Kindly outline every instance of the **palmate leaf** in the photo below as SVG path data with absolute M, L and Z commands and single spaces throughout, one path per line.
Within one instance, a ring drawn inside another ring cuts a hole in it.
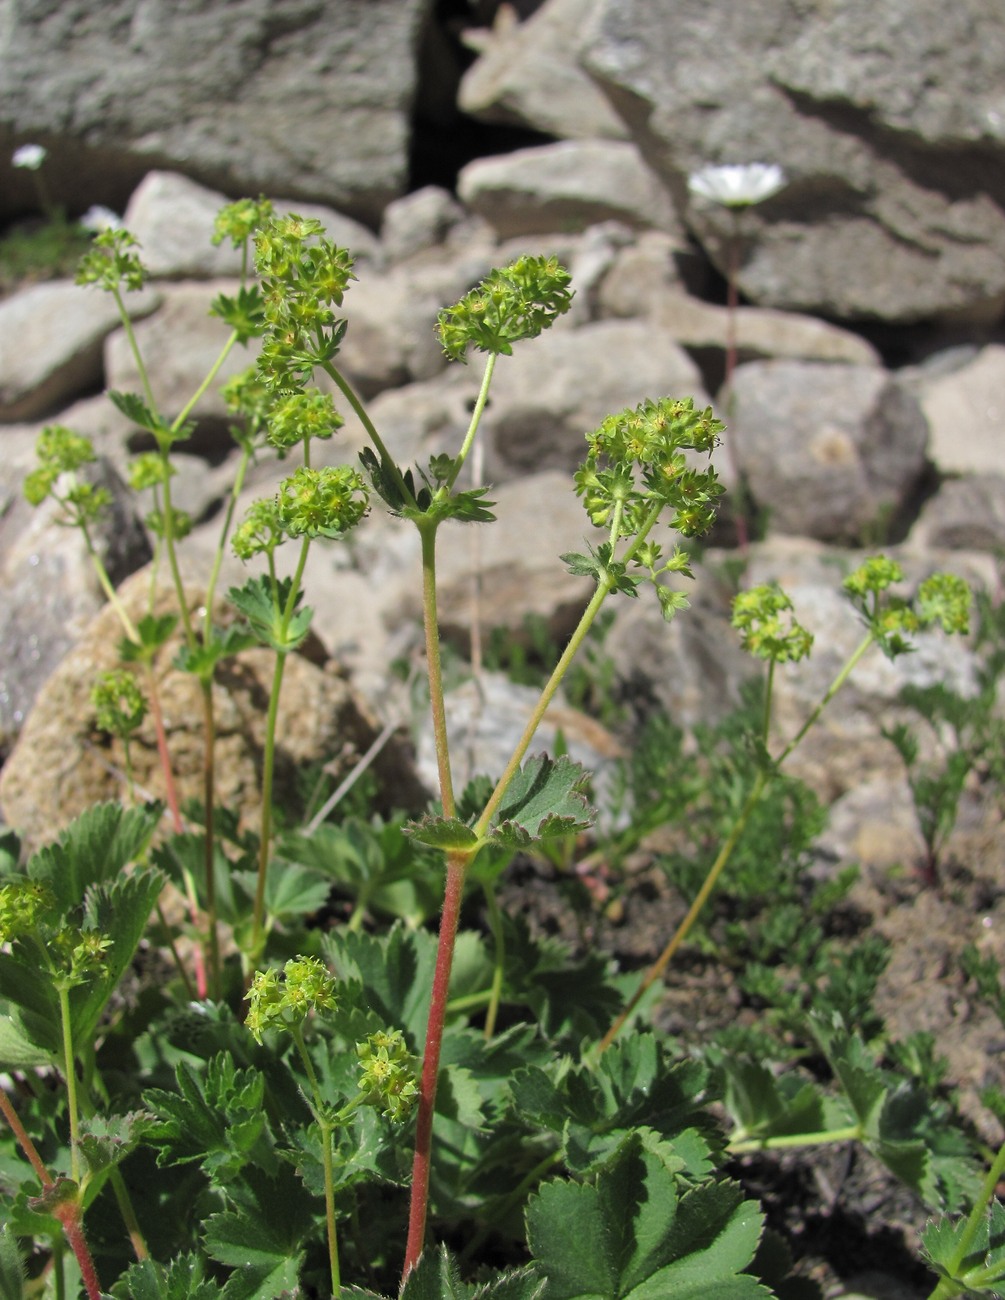
M 489 836 L 490 842 L 512 849 L 521 849 L 548 838 L 559 837 L 587 829 L 592 822 L 594 813 L 581 793 L 589 777 L 581 766 L 565 756 L 553 760 L 548 755 L 537 755 L 526 762 L 514 778 L 493 821 Z
M 965 1244 L 964 1233 L 967 1229 L 967 1219 L 952 1221 L 944 1219 L 929 1224 L 922 1233 L 922 1253 L 938 1276 L 958 1283 L 968 1295 L 982 1293 L 1000 1294 L 1005 1287 L 1005 1210 L 999 1201 L 993 1200 L 969 1246 Z
M 26 868 L 29 878 L 51 889 L 59 911 L 66 911 L 81 904 L 88 888 L 119 877 L 126 865 L 135 860 L 147 846 L 161 817 L 163 806 L 155 803 L 127 809 L 122 804 L 109 802 L 94 805 L 71 822 L 61 833 L 57 842 L 42 848 L 30 858 Z
M 491 1280 L 478 1283 L 469 1283 L 462 1280 L 456 1262 L 444 1245 L 439 1250 L 427 1249 L 409 1275 L 396 1300 L 545 1300 L 547 1284 L 527 1268 L 516 1271 L 508 1271 Z M 348 1300 L 388 1300 L 374 1291 L 354 1286 L 342 1287 L 342 1296 Z
M 530 1201 L 527 1212 L 528 1238 L 537 1275 L 547 1280 L 547 1300 L 739 1300 L 756 1300 L 770 1293 L 743 1270 L 751 1265 L 761 1234 L 762 1216 L 756 1204 L 743 1200 L 740 1188 L 728 1182 L 706 1182 L 680 1195 L 677 1180 L 654 1151 L 647 1150 L 638 1132 L 629 1137 L 590 1183 L 557 1180 L 546 1183 Z
M 556 939 L 532 937 L 525 917 L 503 915 L 505 962 L 504 1001 L 527 1005 L 550 1039 L 566 1034 L 577 1043 L 582 1036 L 598 1037 L 617 1014 L 623 1001 L 610 975 L 608 962 L 600 953 L 590 952 L 578 960 L 572 959 L 566 946 Z
M 112 1288 L 112 1295 L 118 1300 L 219 1300 L 221 1290 L 217 1283 L 205 1277 L 205 1262 L 202 1256 L 194 1253 L 180 1256 L 164 1267 L 149 1259 L 131 1266 Z
M 323 953 L 341 981 L 358 982 L 358 991 L 346 989 L 343 1005 L 364 1005 L 384 1025 L 402 1029 L 410 1039 L 410 1047 L 413 1051 L 424 1041 L 429 999 L 436 957 L 436 939 L 429 932 L 410 930 L 398 921 L 385 935 L 374 936 L 362 933 L 330 931 L 322 941 Z
M 290 1167 L 279 1165 L 276 1177 L 271 1178 L 250 1167 L 243 1172 L 242 1181 L 229 1189 L 239 1208 L 212 1215 L 206 1222 L 204 1246 L 210 1257 L 235 1269 L 224 1288 L 223 1295 L 229 1300 L 271 1300 L 296 1287 L 303 1258 L 302 1244 L 315 1228 L 315 1204 Z
M 131 1153 L 143 1137 L 152 1117 L 144 1112 L 137 1111 L 121 1115 L 97 1115 L 81 1120 L 78 1150 L 91 1175 L 103 1173 L 118 1164 Z
M 155 1117 L 148 1130 L 147 1140 L 158 1148 L 157 1161 L 160 1166 L 198 1161 L 209 1176 L 226 1179 L 234 1176 L 253 1156 L 260 1166 L 274 1163 L 264 1108 L 265 1077 L 255 1069 L 237 1070 L 230 1054 L 221 1052 L 210 1060 L 201 1076 L 185 1060 L 176 1064 L 177 1093 L 152 1088 L 143 1093 L 143 1101 Z

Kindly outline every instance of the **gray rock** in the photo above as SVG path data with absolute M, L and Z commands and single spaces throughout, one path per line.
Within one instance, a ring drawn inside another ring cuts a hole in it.
M 721 366 L 730 328 L 727 309 L 689 294 L 677 280 L 668 251 L 659 256 L 656 249 L 639 243 L 622 251 L 605 275 L 598 295 L 600 315 L 631 318 L 643 316 L 670 333 L 681 344 L 693 352 L 717 354 Z M 767 308 L 739 306 L 735 315 L 735 339 L 738 361 L 779 357 L 873 365 L 880 364 L 879 354 L 871 344 L 849 330 L 803 314 Z
M 389 204 L 384 213 L 381 228 L 381 241 L 385 253 L 392 262 L 400 261 L 443 244 L 450 232 L 467 219 L 466 213 L 449 192 L 436 186 L 427 186 Z
M 952 549 L 981 550 L 999 554 L 1005 549 L 1005 474 L 984 473 L 967 475 L 944 483 L 936 495 L 927 502 L 910 534 L 912 544 L 927 547 Z
M 1005 474 L 1005 345 L 989 344 L 970 362 L 920 384 L 921 405 L 931 430 L 930 457 L 941 471 L 951 473 Z
M 36 429 L 8 428 L 0 431 L 0 582 L 3 612 L 0 622 L 0 752 L 7 752 L 16 739 L 39 690 L 106 600 L 79 531 L 56 526 L 57 511 L 51 500 L 34 509 L 23 497 L 24 478 L 38 463 L 34 452 Z M 108 462 L 99 460 L 87 477 L 112 492 L 112 507 L 92 527 L 92 543 L 114 582 L 120 581 L 150 558 L 150 545 L 135 513 L 135 503 Z
M 89 693 L 97 674 L 116 666 L 121 629 L 113 609 L 104 607 L 46 683 L 0 776 L 0 802 L 5 820 L 32 841 L 52 838 L 65 823 L 96 801 L 122 796 L 123 757 L 117 741 L 107 750 L 98 741 Z M 376 737 L 376 720 L 338 673 L 324 670 L 298 654 L 289 656 L 284 677 L 277 735 L 277 793 L 293 790 L 298 766 L 332 761 L 344 773 Z M 253 649 L 223 664 L 215 682 L 217 798 L 240 816 L 244 825 L 251 825 L 257 814 L 265 716 L 261 704 L 271 687 L 275 658 L 269 650 Z M 200 690 L 196 677 L 175 670 L 171 661 L 179 646 L 177 635 L 158 655 L 155 668 L 168 743 L 180 799 L 201 797 L 202 740 Z M 131 745 L 131 759 L 138 788 L 163 797 L 164 787 L 152 719 L 148 717 Z M 418 785 L 393 747 L 383 753 L 379 767 L 386 779 L 395 781 L 397 801 L 415 805 Z M 141 571 L 121 591 L 121 599 L 134 620 L 147 611 L 150 575 Z M 160 587 L 155 610 L 162 614 L 174 607 L 174 589 Z M 199 606 L 200 594 L 187 593 L 192 610 Z
M 295 0 L 178 6 L 165 0 L 115 0 L 97 7 L 82 0 L 57 6 L 7 6 L 8 18 L 0 30 L 0 121 L 21 137 L 61 137 L 94 150 L 105 172 L 132 178 L 152 163 L 183 171 L 216 188 L 238 194 L 277 193 L 326 202 L 371 221 L 405 187 L 409 136 L 408 116 L 416 86 L 416 50 L 430 0 L 338 0 L 322 6 L 301 5 Z M 56 201 L 78 197 L 79 152 L 68 174 L 51 176 Z
M 548 0 L 521 24 L 503 24 L 485 37 L 480 58 L 468 69 L 461 82 L 458 99 L 460 109 L 482 121 L 522 126 L 565 139 L 626 139 L 628 133 L 622 121 L 576 61 L 575 50 L 580 32 L 595 0 Z
M 210 315 L 210 306 L 219 293 L 236 294 L 238 281 L 214 281 L 162 285 L 163 304 L 159 310 L 135 329 L 136 342 L 150 375 L 154 400 L 163 417 L 173 421 L 195 394 L 228 341 L 229 330 L 220 318 Z M 225 427 L 231 417 L 219 391 L 220 385 L 252 364 L 258 348 L 254 345 L 233 347 L 224 361 L 213 384 L 200 398 L 192 414 L 198 423 L 195 439 L 183 449 L 217 457 L 230 446 Z M 132 349 L 122 329 L 108 337 L 105 347 L 105 378 L 108 389 L 130 393 L 142 393 L 142 382 Z
M 698 405 L 707 405 L 698 368 L 667 332 L 635 321 L 601 321 L 568 330 L 553 330 L 534 342 L 515 348 L 512 358 L 501 358 L 495 373 L 491 402 L 482 424 L 492 441 L 488 475 L 497 481 L 530 471 L 558 468 L 571 473 L 583 460 L 586 452 L 585 436 L 607 416 L 649 398 L 694 396 Z
M 242 269 L 242 254 L 228 239 L 216 246 L 211 243 L 215 218 L 229 198 L 175 172 L 151 171 L 133 194 L 124 215 L 124 225 L 140 242 L 142 259 L 153 277 L 166 279 L 238 277 Z M 341 247 L 348 247 L 357 257 L 375 258 L 379 246 L 374 234 L 362 224 L 325 207 L 293 201 L 274 203 L 277 216 L 293 207 L 300 215 L 321 220 L 329 237 Z
M 768 512 L 771 531 L 845 543 L 885 534 L 910 501 L 926 465 L 927 426 L 916 400 L 879 367 L 777 360 L 754 362 L 738 367 L 734 375 L 728 436 L 732 436 L 735 456 L 756 505 Z
M 457 791 L 476 775 L 500 776 L 508 761 L 539 698 L 538 689 L 516 685 L 500 674 L 484 673 L 446 692 L 444 704 L 452 756 L 452 780 Z M 530 756 L 554 751 L 559 731 L 569 756 L 592 774 L 594 788 L 602 791 L 622 750 L 610 732 L 595 720 L 568 706 L 559 694 L 545 714 L 530 749 Z M 417 770 L 427 787 L 438 789 L 436 760 L 431 725 L 426 721 L 420 731 L 417 748 Z
M 690 227 L 723 270 L 736 229 L 729 212 L 689 197 L 686 176 L 709 163 L 771 162 L 783 166 L 790 182 L 785 192 L 742 215 L 743 255 L 739 276 L 743 293 L 757 304 L 821 312 L 844 320 L 863 316 L 903 322 L 952 313 L 993 320 L 1005 302 L 1005 205 L 1001 178 L 1005 133 L 1000 71 L 1005 62 L 1005 34 L 996 0 L 968 0 L 947 15 L 939 0 L 900 0 L 877 7 L 868 0 L 847 0 L 838 7 L 796 7 L 783 0 L 755 0 L 738 8 L 731 0 L 684 0 L 668 9 L 640 0 L 602 0 L 583 46 L 585 65 L 613 100 L 648 162 L 666 181 Z M 950 89 L 966 84 L 964 97 Z
M 672 230 L 677 227 L 671 201 L 631 143 L 620 141 L 562 141 L 475 161 L 463 168 L 458 179 L 458 194 L 471 210 L 489 221 L 501 237 L 583 228 L 598 222 L 615 219 L 635 228 L 655 227 Z
M 57 281 L 30 286 L 0 302 L 0 422 L 28 421 L 45 415 L 100 383 L 102 376 L 102 348 L 105 338 L 121 325 L 114 299 L 94 286 L 79 287 L 68 281 Z M 155 309 L 160 299 L 154 291 L 145 290 L 123 296 L 131 317 L 140 318 Z

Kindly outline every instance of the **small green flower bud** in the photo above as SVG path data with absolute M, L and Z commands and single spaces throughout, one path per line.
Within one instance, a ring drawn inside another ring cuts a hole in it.
M 95 284 L 107 291 L 125 290 L 134 291 L 141 289 L 149 275 L 134 249 L 138 247 L 138 241 L 123 228 L 103 230 L 94 237 L 92 248 L 79 262 L 75 283 L 79 285 Z
M 273 204 L 268 200 L 261 196 L 257 201 L 246 198 L 224 206 L 216 215 L 214 223 L 214 231 L 211 242 L 216 246 L 229 238 L 235 248 L 239 248 L 246 243 L 257 230 L 264 226 L 273 215 Z
M 181 540 L 191 532 L 193 525 L 193 521 L 189 513 L 176 507 L 171 507 L 172 538 L 176 541 Z M 154 510 L 145 517 L 145 523 L 150 532 L 159 537 L 164 537 L 166 533 L 165 514 L 160 510 Z
M 869 558 L 857 569 L 845 578 L 842 588 L 852 597 L 864 598 L 869 593 L 876 594 L 903 580 L 903 572 L 899 565 L 884 555 L 878 555 Z
M 969 618 L 972 596 L 969 586 L 963 579 L 955 575 L 937 572 L 921 584 L 918 594 L 919 615 L 924 625 L 938 621 L 946 633 L 966 635 L 969 631 Z
M 139 454 L 128 465 L 128 479 L 130 487 L 136 491 L 148 490 L 163 484 L 168 477 L 174 476 L 177 472 L 168 459 L 157 452 L 152 451 Z
M 345 422 L 335 408 L 334 402 L 330 394 L 314 391 L 310 393 L 299 393 L 286 397 L 275 403 L 268 417 L 268 438 L 273 445 L 282 449 L 288 449 L 307 438 L 328 439 Z
M 235 530 L 231 540 L 231 545 L 235 555 L 245 563 L 258 554 L 271 554 L 284 539 L 276 498 L 262 498 L 251 503 L 242 522 Z
M 737 595 L 733 600 L 732 625 L 740 632 L 743 648 L 756 657 L 779 663 L 799 661 L 809 655 L 813 641 L 812 635 L 791 616 L 792 602 L 776 583 L 760 585 Z
M 92 689 L 90 697 L 96 712 L 97 725 L 103 731 L 124 738 L 140 726 L 147 712 L 147 705 L 133 674 L 124 669 L 116 669 L 103 673 Z
M 20 936 L 35 929 L 55 905 L 54 897 L 49 889 L 26 878 L 19 878 L 0 888 L 0 943 L 13 941 Z
M 360 1072 L 359 1087 L 367 1104 L 376 1105 L 391 1121 L 400 1122 L 408 1117 L 418 1097 L 418 1089 L 415 1079 L 415 1061 L 408 1052 L 403 1036 L 399 1030 L 389 1031 L 378 1031 L 356 1046 Z

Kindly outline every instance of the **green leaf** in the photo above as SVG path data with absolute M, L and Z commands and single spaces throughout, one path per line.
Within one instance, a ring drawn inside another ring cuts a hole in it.
M 292 1169 L 280 1164 L 276 1178 L 267 1177 L 250 1167 L 245 1170 L 241 1183 L 231 1188 L 233 1198 L 239 1202 L 238 1209 L 214 1214 L 206 1222 L 204 1246 L 210 1257 L 237 1270 L 224 1287 L 225 1298 L 238 1297 L 242 1300 L 273 1300 L 284 1292 L 296 1288 L 303 1257 L 302 1244 L 314 1227 L 314 1204 Z
M 358 995 L 346 990 L 345 1005 L 365 1006 L 381 1025 L 400 1028 L 409 1036 L 412 1051 L 424 1041 L 429 999 L 436 956 L 436 938 L 425 931 L 410 930 L 398 922 L 383 936 L 331 931 L 322 939 L 322 951 L 340 979 L 359 982 L 361 988 Z
M 528 760 L 520 769 L 511 783 L 490 828 L 489 842 L 512 849 L 523 849 L 536 842 L 586 830 L 592 822 L 593 812 L 581 792 L 588 778 L 583 767 L 564 756 L 554 760 L 546 755 L 538 755 Z
M 478 845 L 478 838 L 470 828 L 456 818 L 433 817 L 427 815 L 417 822 L 411 823 L 403 828 L 405 833 L 411 836 L 419 843 L 445 852 L 470 850 Z
M 25 1295 L 24 1284 L 24 1266 L 15 1236 L 6 1225 L 0 1228 L 0 1300 L 23 1300 Z
M 176 1257 L 166 1268 L 148 1259 L 132 1265 L 112 1288 L 112 1295 L 118 1300 L 219 1300 L 221 1292 L 217 1283 L 205 1277 L 205 1259 L 200 1255 L 193 1253 Z
M 147 1141 L 158 1148 L 158 1165 L 182 1164 L 198 1161 L 210 1177 L 230 1179 L 252 1158 L 265 1167 L 273 1163 L 264 1107 L 265 1077 L 255 1069 L 237 1070 L 229 1053 L 220 1053 L 210 1060 L 201 1076 L 185 1060 L 176 1064 L 177 1093 L 152 1088 L 143 1093 L 143 1102 L 156 1118 L 147 1133 Z
M 128 864 L 141 856 L 156 829 L 163 810 L 162 805 L 154 803 L 127 809 L 121 804 L 109 802 L 92 806 L 70 823 L 61 833 L 57 843 L 44 847 L 30 858 L 26 868 L 28 876 L 37 883 L 46 885 L 52 892 L 59 910 L 66 911 L 81 904 L 89 887 L 117 879 Z
M 53 1058 L 50 1051 L 37 1044 L 21 1023 L 17 1010 L 13 1008 L 9 1013 L 0 1015 L 0 1069 L 6 1070 L 19 1069 L 30 1069 L 51 1063 Z M 0 977 L 0 990 L 2 990 L 2 977 Z
M 98 1115 L 81 1119 L 78 1150 L 91 1175 L 100 1174 L 119 1164 L 135 1148 L 144 1135 L 151 1119 L 147 1113 L 137 1111 L 121 1115 Z
M 273 858 L 267 868 L 264 903 L 270 921 L 288 924 L 318 911 L 326 902 L 331 891 L 330 882 L 318 872 L 294 863 L 282 863 Z M 254 897 L 257 878 L 256 872 L 236 872 L 233 876 L 250 899 Z
M 954 1221 L 943 1219 L 929 1224 L 922 1233 L 922 1252 L 938 1276 L 955 1282 L 969 1294 L 984 1292 L 998 1293 L 1005 1278 L 1005 1209 L 999 1201 L 993 1200 L 969 1246 L 964 1245 L 968 1222 L 965 1218 Z
M 428 1249 L 424 1252 L 417 1266 L 413 1269 L 401 1290 L 399 1300 L 538 1300 L 546 1294 L 546 1285 L 528 1269 L 505 1273 L 491 1281 L 479 1284 L 463 1282 L 457 1264 L 444 1245 L 437 1250 Z M 362 1291 L 361 1296 L 369 1294 Z
M 313 612 L 310 608 L 297 609 L 285 633 L 282 628 L 282 612 L 287 605 L 293 578 L 280 579 L 274 586 L 266 573 L 248 579 L 243 588 L 231 587 L 228 592 L 228 598 L 245 618 L 252 634 L 259 642 L 272 648 L 279 653 L 288 653 L 296 650 L 307 636 Z M 298 606 L 303 596 L 302 590 L 297 593 L 294 605 Z
M 164 435 L 167 431 L 167 426 L 163 419 L 150 410 L 139 395 L 112 390 L 107 395 L 117 409 L 131 422 L 156 435 Z
M 707 1182 L 680 1196 L 676 1179 L 656 1154 L 645 1149 L 637 1133 L 624 1143 L 591 1184 L 557 1180 L 544 1184 L 527 1206 L 528 1237 L 538 1274 L 547 1279 L 547 1300 L 730 1300 L 753 1300 L 770 1295 L 754 1278 L 741 1272 L 752 1262 L 761 1233 L 762 1215 L 754 1203 L 743 1201 L 741 1189 L 727 1182 Z

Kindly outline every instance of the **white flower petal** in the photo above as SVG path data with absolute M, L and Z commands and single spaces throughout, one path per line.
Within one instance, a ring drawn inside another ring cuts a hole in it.
M 42 164 L 47 156 L 47 151 L 43 146 L 36 144 L 25 144 L 16 149 L 12 156 L 12 163 L 14 167 L 32 170 L 37 170 Z
M 110 209 L 101 205 L 92 205 L 78 220 L 78 224 L 85 229 L 97 233 L 104 230 L 121 228 L 121 217 Z
M 710 165 L 700 169 L 689 177 L 688 185 L 691 192 L 710 201 L 729 207 L 742 207 L 761 202 L 780 191 L 786 183 L 785 175 L 781 167 L 775 164 L 753 163 L 732 165 Z

